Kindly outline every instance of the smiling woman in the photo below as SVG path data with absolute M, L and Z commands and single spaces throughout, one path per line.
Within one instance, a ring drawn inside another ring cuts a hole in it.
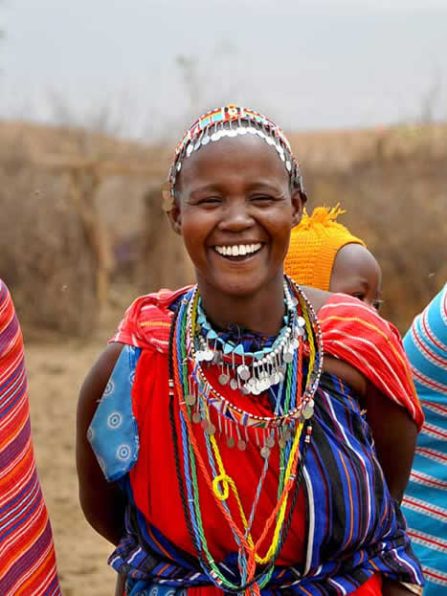
M 420 592 L 422 574 L 407 537 L 398 504 L 411 466 L 416 430 L 423 420 L 401 345 L 386 322 L 358 300 L 298 286 L 282 272 L 291 230 L 299 222 L 306 199 L 299 168 L 285 136 L 273 122 L 252 110 L 227 105 L 198 119 L 178 146 L 163 201 L 174 231 L 182 236 L 198 279 L 193 287 L 139 297 L 128 310 L 114 338 L 86 378 L 79 399 L 77 453 L 81 503 L 92 526 L 117 546 L 109 561 L 124 580 L 126 594 L 256 593 L 394 595 Z

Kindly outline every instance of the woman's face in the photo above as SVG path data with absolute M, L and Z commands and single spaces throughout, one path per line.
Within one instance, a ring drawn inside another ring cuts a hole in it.
M 202 148 L 184 160 L 177 182 L 178 199 L 171 215 L 174 229 L 183 236 L 185 246 L 194 265 L 199 285 L 233 296 L 248 296 L 263 288 L 282 279 L 283 263 L 288 247 L 291 228 L 299 221 L 302 210 L 302 201 L 299 192 L 291 193 L 288 173 L 275 150 L 258 137 L 247 135 L 233 138 L 226 138 Z

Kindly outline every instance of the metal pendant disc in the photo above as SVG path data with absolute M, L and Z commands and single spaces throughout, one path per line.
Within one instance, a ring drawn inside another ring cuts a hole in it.
M 270 455 L 270 449 L 266 446 L 264 446 L 261 450 L 260 452 L 262 457 L 265 459 L 267 459 Z
M 214 435 L 216 431 L 216 428 L 214 424 L 210 423 L 209 422 L 206 428 L 205 427 L 205 432 L 209 435 Z
M 210 362 L 212 361 L 214 357 L 214 353 L 212 350 L 208 349 L 203 352 L 203 358 L 205 361 Z
M 224 386 L 228 384 L 229 380 L 229 375 L 228 375 L 224 373 L 220 374 L 218 379 L 220 384 Z
M 239 376 L 243 381 L 247 381 L 250 377 L 250 371 L 248 367 L 248 366 L 242 364 L 237 367 L 237 372 Z
M 229 448 L 233 448 L 235 445 L 235 439 L 231 436 L 227 438 L 227 445 Z
M 304 406 L 302 414 L 304 419 L 309 419 L 313 416 L 314 412 L 314 404 L 313 400 L 310 400 L 309 403 L 308 403 Z
M 266 440 L 266 446 L 270 449 L 272 449 L 274 447 L 275 443 L 275 441 L 273 437 L 268 437 Z
M 293 352 L 289 351 L 285 351 L 283 354 L 283 358 L 284 362 L 289 363 L 291 363 L 293 360 Z
M 231 379 L 230 382 L 230 388 L 234 390 L 237 390 L 238 388 L 238 381 L 235 379 Z
M 244 451 L 246 449 L 247 445 L 246 441 L 243 440 L 243 439 L 239 439 L 241 440 L 238 440 L 237 446 L 239 450 Z

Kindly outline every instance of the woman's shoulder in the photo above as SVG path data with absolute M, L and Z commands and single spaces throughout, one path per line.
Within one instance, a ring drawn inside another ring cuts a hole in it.
M 334 295 L 332 292 L 326 291 L 316 288 L 308 286 L 301 286 L 301 288 L 307 298 L 317 314 L 320 310 Z
M 346 357 L 349 352 L 356 352 L 356 357 L 370 359 L 373 354 L 380 354 L 389 361 L 396 360 L 407 368 L 407 361 L 404 354 L 401 335 L 396 327 L 390 322 L 382 317 L 375 309 L 356 298 L 345 294 L 325 292 L 326 296 L 321 296 L 320 300 L 324 301 L 318 311 L 318 318 L 322 333 L 325 350 L 338 358 L 340 350 L 344 347 Z
M 423 414 L 415 393 L 408 361 L 404 352 L 400 335 L 395 326 L 380 316 L 375 310 L 356 298 L 343 294 L 311 291 L 309 297 L 318 311 L 318 318 L 321 328 L 325 354 L 344 362 L 353 367 L 363 375 L 379 392 L 407 410 L 419 428 L 423 421 Z
M 331 329 L 348 326 L 349 328 L 356 327 L 361 330 L 371 329 L 371 325 L 381 331 L 384 336 L 389 336 L 400 341 L 400 335 L 395 326 L 385 319 L 383 319 L 375 309 L 355 297 L 346 294 L 329 292 L 309 287 L 304 287 L 303 290 L 309 301 L 317 313 L 320 322 L 323 328 L 327 331 L 329 322 Z
M 166 289 L 141 296 L 134 301 L 127 310 L 118 327 L 117 331 L 111 338 L 110 342 L 117 342 L 141 348 L 152 348 L 165 353 L 168 347 L 170 326 L 173 314 L 173 305 L 191 288 L 188 286 L 174 291 Z

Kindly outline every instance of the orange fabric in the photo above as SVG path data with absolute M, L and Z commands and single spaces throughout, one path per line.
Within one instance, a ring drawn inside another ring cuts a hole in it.
M 338 216 L 346 212 L 337 206 L 331 209 L 324 207 L 317 207 L 310 216 L 305 212 L 299 224 L 292 230 L 288 252 L 285 259 L 284 266 L 285 273 L 291 277 L 299 284 L 313 287 L 328 291 L 330 286 L 331 277 L 334 264 L 338 251 L 346 245 L 352 243 L 366 246 L 363 240 L 355 236 L 344 226 L 336 221 Z

